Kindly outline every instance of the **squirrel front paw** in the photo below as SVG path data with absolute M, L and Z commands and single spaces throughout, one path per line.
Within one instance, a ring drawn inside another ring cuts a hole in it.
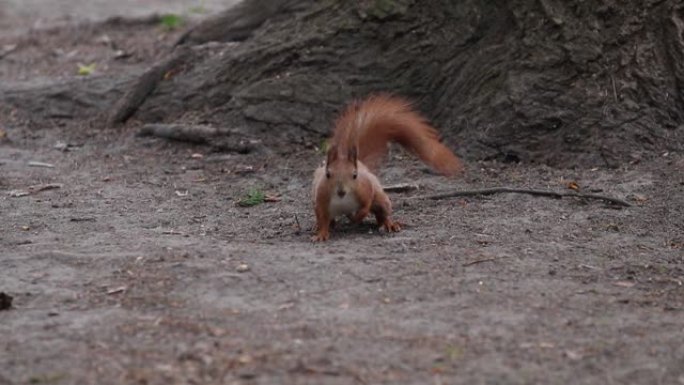
M 329 238 L 329 232 L 318 231 L 316 235 L 314 235 L 311 239 L 312 242 L 320 242 L 327 241 Z
M 389 233 L 402 231 L 401 230 L 401 224 L 398 222 L 392 221 L 388 219 L 387 219 L 382 223 L 381 228 L 382 228 Z

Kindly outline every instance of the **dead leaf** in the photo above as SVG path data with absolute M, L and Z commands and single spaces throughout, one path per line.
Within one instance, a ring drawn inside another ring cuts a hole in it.
M 116 50 L 114 53 L 114 58 L 117 59 L 123 59 L 132 56 L 132 54 L 123 50 Z
M 633 198 L 632 198 L 634 201 L 642 203 L 648 201 L 648 198 L 645 196 L 641 194 L 634 194 Z
M 617 281 L 612 283 L 615 286 L 626 288 L 630 288 L 635 286 L 635 283 L 630 281 Z
M 580 189 L 580 187 L 578 183 L 574 181 L 571 181 L 566 184 L 566 186 L 567 188 L 575 191 L 579 191 Z
M 18 45 L 17 44 L 13 44 L 11 45 L 5 45 L 1 47 L 0 48 L 0 58 L 2 58 L 6 56 L 15 51 L 18 47 Z
M 241 273 L 244 272 L 246 272 L 250 270 L 250 268 L 247 264 L 243 263 L 242 263 L 237 266 L 236 270 Z
M 264 198 L 264 202 L 274 203 L 279 202 L 282 200 L 281 197 L 280 197 L 276 195 L 266 195 Z
M 256 169 L 252 166 L 238 166 L 232 171 L 236 174 L 241 175 L 245 175 L 250 174 L 256 172 Z
M 126 291 L 128 287 L 124 286 L 120 286 L 109 290 L 107 291 L 107 295 L 111 295 L 121 293 Z
M 618 225 L 614 223 L 610 223 L 605 226 L 606 230 L 609 231 L 619 232 L 620 230 Z
M 161 232 L 163 233 L 161 234 L 168 235 L 183 235 L 183 233 L 179 231 L 173 230 L 166 230 Z
M 238 362 L 241 364 L 245 365 L 250 363 L 253 362 L 253 358 L 249 355 L 247 354 L 243 354 L 238 358 Z
M 91 75 L 95 71 L 96 65 L 97 64 L 93 63 L 87 65 L 79 63 L 77 64 L 78 68 L 77 74 L 80 76 L 87 76 Z
M 180 71 L 177 69 L 173 69 L 168 71 L 164 74 L 163 80 L 168 80 L 176 76 Z
M 576 351 L 572 350 L 567 350 L 563 353 L 565 353 L 566 357 L 573 361 L 577 361 L 583 358 L 583 355 L 580 353 Z

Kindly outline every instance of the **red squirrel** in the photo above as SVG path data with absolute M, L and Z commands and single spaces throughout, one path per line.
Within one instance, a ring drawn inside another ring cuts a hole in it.
M 462 162 L 445 146 L 441 143 L 437 130 L 428 124 L 426 119 L 413 110 L 409 102 L 399 97 L 381 94 L 372 96 L 363 101 L 350 104 L 337 120 L 330 143 L 325 164 L 315 171 L 313 185 L 313 200 L 316 218 L 316 233 L 311 240 L 316 242 L 329 240 L 331 226 L 337 217 L 346 216 L 354 223 L 359 223 L 372 212 L 379 226 L 388 232 L 400 231 L 401 225 L 391 219 L 391 203 L 380 182 L 373 172 L 387 152 L 389 142 L 397 142 L 436 171 L 446 176 L 453 176 L 463 171 Z

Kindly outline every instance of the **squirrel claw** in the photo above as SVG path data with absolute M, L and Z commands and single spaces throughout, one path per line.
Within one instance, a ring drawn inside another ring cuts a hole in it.
M 325 234 L 319 233 L 315 235 L 311 238 L 312 243 L 313 242 L 320 242 L 327 241 L 329 238 L 329 234 Z
M 389 220 L 386 220 L 382 225 L 381 227 L 387 231 L 389 233 L 395 232 L 399 232 L 401 229 L 401 224 L 398 222 L 393 222 Z

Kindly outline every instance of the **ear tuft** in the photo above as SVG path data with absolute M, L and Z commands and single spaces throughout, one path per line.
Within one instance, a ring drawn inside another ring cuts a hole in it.
M 349 160 L 356 165 L 358 157 L 358 147 L 356 146 L 354 146 L 350 148 L 348 152 L 348 160 Z

